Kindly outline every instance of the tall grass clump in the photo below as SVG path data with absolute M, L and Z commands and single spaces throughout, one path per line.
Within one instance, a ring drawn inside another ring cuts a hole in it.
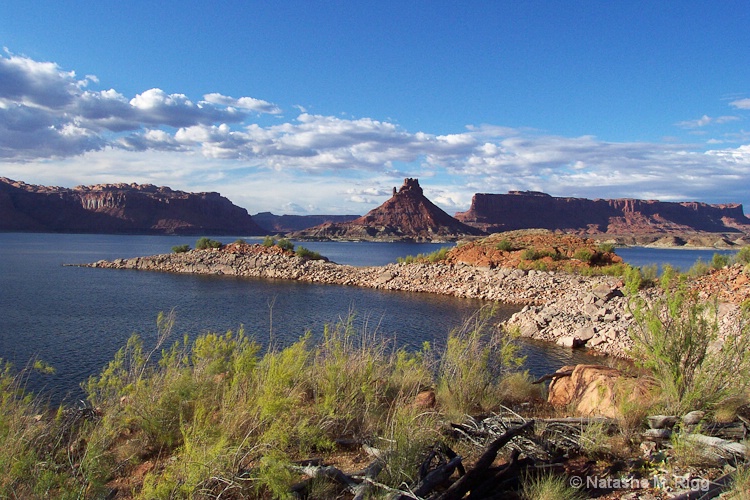
M 10 363 L 0 360 L 0 498 L 81 498 L 85 492 L 93 496 L 102 492 L 103 477 L 80 463 L 85 458 L 86 446 L 80 440 L 94 424 L 91 420 L 96 415 L 90 410 L 83 412 L 59 408 L 57 412 L 50 412 L 41 399 L 26 391 L 25 384 L 29 374 L 33 371 L 51 373 L 51 368 L 38 360 L 19 372 L 15 371 Z
M 699 408 L 712 408 L 724 401 L 744 395 L 750 384 L 750 344 L 749 309 L 747 303 L 742 309 L 742 318 L 738 335 L 730 335 L 719 342 L 718 305 L 717 301 L 703 301 L 687 288 L 685 277 L 667 268 L 660 281 L 660 295 L 650 302 L 634 292 L 638 287 L 630 282 L 625 284 L 630 296 L 629 306 L 634 318 L 634 325 L 629 332 L 634 344 L 632 357 L 652 373 L 654 379 L 661 391 L 661 402 L 665 410 L 678 414 Z
M 444 414 L 494 408 L 509 392 L 521 393 L 528 380 L 514 370 L 521 361 L 511 338 L 490 327 L 491 311 L 482 310 L 463 328 L 451 333 L 443 351 L 427 345 L 415 352 L 396 348 L 373 331 L 357 327 L 354 316 L 325 327 L 319 339 L 309 332 L 283 349 L 272 342 L 265 350 L 241 329 L 220 334 L 208 333 L 173 341 L 174 313 L 158 314 L 154 337 L 133 335 L 104 368 L 84 384 L 88 406 L 74 412 L 64 409 L 39 420 L 40 407 L 22 391 L 22 384 L 4 364 L 0 376 L 0 497 L 98 498 L 108 494 L 105 485 L 117 480 L 132 498 L 157 499 L 220 497 L 289 497 L 292 485 L 302 478 L 293 463 L 336 450 L 338 438 L 361 440 L 380 450 L 385 465 L 377 482 L 393 487 L 413 483 L 419 475 L 417 469 L 427 448 L 441 440 L 441 422 Z M 414 396 L 430 388 L 438 392 L 438 407 L 416 406 Z
M 241 496 L 288 496 L 292 484 L 300 478 L 291 469 L 292 462 L 334 450 L 337 438 L 366 439 L 388 456 L 386 481 L 393 486 L 414 478 L 417 455 L 431 438 L 434 443 L 438 426 L 435 415 L 412 407 L 411 402 L 419 391 L 434 384 L 423 353 L 396 349 L 373 333 L 356 329 L 353 316 L 333 326 L 326 326 L 318 342 L 310 332 L 283 349 L 272 345 L 265 351 L 242 331 L 200 335 L 190 342 L 187 337 L 164 348 L 174 323 L 173 315 L 160 315 L 154 347 L 147 349 L 141 337 L 133 336 L 99 375 L 89 379 L 86 388 L 90 404 L 99 407 L 104 416 L 88 438 L 89 466 L 109 464 L 110 475 L 115 465 L 126 473 L 149 459 L 163 464 L 147 473 L 135 498 L 190 498 L 203 495 L 218 495 L 228 487 Z
M 525 358 L 519 355 L 518 347 L 513 334 L 496 328 L 492 323 L 495 312 L 494 308 L 486 307 L 481 309 L 460 327 L 450 332 L 443 351 L 437 353 L 436 386 L 437 396 L 447 413 L 462 414 L 488 410 L 498 405 L 502 399 L 501 378 L 515 371 L 521 366 Z
M 560 476 L 549 474 L 545 475 L 526 478 L 522 487 L 521 498 L 524 500 L 582 500 L 586 497 L 583 492 L 570 486 L 568 479 L 564 476 Z

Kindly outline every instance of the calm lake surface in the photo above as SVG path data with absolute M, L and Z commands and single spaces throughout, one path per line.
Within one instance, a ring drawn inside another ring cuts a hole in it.
M 392 340 L 397 346 L 418 347 L 426 340 L 439 346 L 450 332 L 487 303 L 483 301 L 431 295 L 289 281 L 212 276 L 176 275 L 164 273 L 66 267 L 62 264 L 83 263 L 171 252 L 172 245 L 195 244 L 196 237 L 0 233 L 0 357 L 20 368 L 37 357 L 56 368 L 55 375 L 32 375 L 27 384 L 32 391 L 48 395 L 52 401 L 74 401 L 83 397 L 79 384 L 100 371 L 133 332 L 141 334 L 147 345 L 155 340 L 157 314 L 175 309 L 177 320 L 173 340 L 208 332 L 236 330 L 241 326 L 266 346 L 270 339 L 282 346 L 296 340 L 307 331 L 320 336 L 325 324 L 333 324 L 355 312 L 357 328 Z M 303 246 L 320 253 L 341 264 L 362 265 L 382 265 L 408 255 L 433 252 L 444 244 L 304 242 Z M 528 356 L 527 368 L 534 375 L 546 374 L 566 364 L 593 360 L 584 353 L 536 342 L 523 342 L 523 352 Z M 648 259 L 649 254 L 667 257 L 668 250 L 651 250 L 628 257 L 629 248 L 617 252 L 628 259 Z M 699 251 L 680 250 L 674 257 L 696 260 Z M 497 320 L 507 317 L 519 308 L 501 305 Z M 228 244 L 237 237 L 215 237 Z M 703 258 L 709 262 L 713 251 Z

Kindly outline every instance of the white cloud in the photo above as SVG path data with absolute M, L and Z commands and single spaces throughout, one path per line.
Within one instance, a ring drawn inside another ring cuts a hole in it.
M 742 98 L 744 99 L 740 99 L 730 102 L 729 104 L 734 107 L 738 109 L 750 109 L 750 98 Z
M 714 118 L 710 117 L 704 114 L 702 117 L 698 119 L 678 122 L 676 125 L 682 128 L 691 129 L 699 128 L 707 126 L 711 124 L 722 124 L 731 122 L 739 120 L 740 118 L 736 116 L 727 115 Z
M 223 105 L 253 111 L 260 113 L 278 114 L 281 113 L 281 109 L 277 106 L 266 101 L 249 97 L 242 97 L 237 99 L 223 95 L 219 93 L 212 93 L 204 95 L 204 100 L 210 103 Z

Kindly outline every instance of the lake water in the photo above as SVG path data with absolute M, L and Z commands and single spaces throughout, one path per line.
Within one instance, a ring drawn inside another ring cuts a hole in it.
M 62 264 L 91 262 L 170 252 L 172 245 L 195 244 L 195 237 L 0 233 L 0 357 L 22 367 L 36 357 L 55 367 L 55 375 L 30 376 L 28 388 L 48 395 L 54 402 L 82 398 L 79 384 L 100 371 L 133 332 L 139 333 L 148 344 L 155 339 L 157 313 L 174 309 L 177 317 L 174 340 L 210 331 L 236 330 L 241 326 L 265 345 L 271 336 L 280 346 L 295 341 L 307 331 L 320 336 L 325 324 L 333 324 L 355 311 L 357 328 L 388 338 L 400 346 L 418 347 L 426 340 L 438 345 L 455 329 L 487 302 L 434 295 L 274 280 L 67 267 Z M 380 265 L 395 261 L 398 257 L 432 252 L 445 244 L 304 242 L 304 246 L 342 264 Z M 528 356 L 527 367 L 534 375 L 546 374 L 566 364 L 593 360 L 584 353 L 536 342 L 524 342 L 523 351 Z M 498 321 L 518 310 L 514 306 L 500 306 Z M 227 244 L 237 238 L 216 237 Z M 690 251 L 680 251 L 680 257 L 688 256 Z
M 684 272 L 690 269 L 697 260 L 701 260 L 706 263 L 710 264 L 714 254 L 734 255 L 737 250 L 697 249 L 665 248 L 629 247 L 623 248 L 616 248 L 615 252 L 623 258 L 628 263 L 636 267 L 656 265 L 660 270 L 664 264 L 668 264 Z

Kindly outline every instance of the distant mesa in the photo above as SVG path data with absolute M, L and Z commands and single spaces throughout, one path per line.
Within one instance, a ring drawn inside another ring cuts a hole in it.
M 547 194 L 533 191 L 512 191 L 507 194 L 474 194 L 470 210 L 456 214 L 457 219 L 467 224 L 490 233 L 529 228 L 538 228 L 583 235 L 605 234 L 614 236 L 629 235 L 687 235 L 697 233 L 734 233 L 739 237 L 743 233 L 750 233 L 750 219 L 744 215 L 742 204 L 725 204 L 715 205 L 697 202 L 666 202 L 651 200 L 625 199 L 589 199 L 566 197 L 554 197 Z
M 146 234 L 245 235 L 250 236 L 267 234 L 244 209 L 235 205 L 226 198 L 215 192 L 189 193 L 152 185 L 124 184 L 106 184 L 68 188 L 32 185 L 0 177 L 0 231 L 66 232 L 77 233 Z
M 482 230 L 463 224 L 439 208 L 425 197 L 417 179 L 407 178 L 400 189 L 394 188 L 393 196 L 381 205 L 363 216 L 347 222 L 336 222 L 326 223 L 290 234 L 291 238 L 323 240 L 366 240 L 389 241 L 453 241 L 469 236 L 477 236 L 485 234 Z
M 361 216 L 359 215 L 275 215 L 270 212 L 263 212 L 252 215 L 254 221 L 269 233 L 286 233 L 304 230 L 319 225 L 326 223 L 341 222 L 349 222 Z

